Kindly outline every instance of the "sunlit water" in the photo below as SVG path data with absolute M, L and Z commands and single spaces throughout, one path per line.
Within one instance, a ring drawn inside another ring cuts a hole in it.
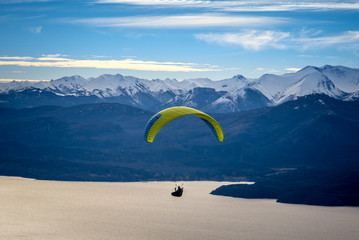
M 5 177 L 0 177 L 0 239 L 87 239 L 160 239 L 217 239 L 286 239 L 358 239 L 359 233 L 359 208 L 347 207 L 325 207 L 284 204 L 277 203 L 273 200 L 254 200 L 215 196 L 208 193 L 225 183 L 217 182 L 185 182 L 184 195 L 180 198 L 172 197 L 170 193 L 174 187 L 174 182 L 124 183 L 65 182 L 53 181 L 40 181 L 28 179 Z

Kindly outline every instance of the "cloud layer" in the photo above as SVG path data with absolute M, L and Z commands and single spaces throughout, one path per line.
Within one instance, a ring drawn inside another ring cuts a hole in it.
M 57 57 L 51 57 L 47 56 L 38 58 L 28 57 L 8 57 L 0 57 L 0 66 L 12 65 L 26 67 L 49 67 L 72 68 L 88 68 L 111 69 L 124 69 L 131 70 L 154 71 L 181 72 L 195 72 L 216 71 L 220 71 L 216 66 L 204 65 L 192 63 L 168 62 L 147 61 L 135 60 L 131 59 L 117 60 L 97 60 L 93 59 L 83 60 L 74 59 Z
M 208 33 L 210 34 L 197 34 L 194 36 L 198 39 L 211 43 L 217 43 L 223 45 L 229 44 L 240 45 L 245 49 L 252 50 L 260 50 L 268 46 L 281 49 L 285 48 L 287 47 L 279 42 L 284 39 L 289 37 L 291 34 L 283 32 L 267 31 L 258 31 L 252 30 L 247 32 L 235 33 L 214 34 Z
M 348 48 L 356 46 L 358 47 L 359 43 L 359 31 L 349 31 L 335 35 L 322 37 L 310 35 L 309 36 L 299 35 L 294 35 L 287 32 L 273 31 L 262 31 L 252 30 L 236 33 L 224 33 L 216 34 L 210 33 L 196 34 L 195 38 L 205 41 L 209 43 L 214 43 L 222 45 L 238 45 L 248 50 L 253 50 L 257 51 L 266 48 L 286 49 L 289 48 L 301 49 L 318 48 L 323 48 L 331 46 L 340 46 Z
M 284 11 L 320 11 L 343 10 L 359 10 L 359 3 L 356 1 L 350 1 L 346 0 L 342 1 L 332 0 L 317 0 L 287 1 L 268 1 L 264 0 L 242 1 L 235 1 L 231 0 L 225 1 L 194 0 L 98 0 L 93 3 L 104 4 L 124 4 L 139 5 L 152 6 L 171 7 L 202 8 L 220 11 L 235 12 L 261 12 Z
M 200 28 L 218 27 L 259 26 L 277 24 L 287 22 L 289 19 L 274 17 L 242 16 L 236 16 L 225 14 L 210 14 L 181 15 L 148 16 L 138 16 L 124 17 L 110 18 L 106 17 L 102 18 L 92 18 L 76 19 L 70 20 L 71 23 L 75 23 L 92 25 L 98 27 L 131 27 L 154 28 L 189 28 L 202 27 Z

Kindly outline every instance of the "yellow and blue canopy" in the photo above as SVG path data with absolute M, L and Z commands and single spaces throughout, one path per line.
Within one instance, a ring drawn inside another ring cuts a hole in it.
M 146 142 L 153 142 L 156 135 L 160 130 L 164 126 L 168 123 L 177 118 L 188 115 L 193 115 L 200 118 L 209 126 L 220 142 L 223 142 L 223 132 L 220 126 L 216 120 L 207 114 L 195 109 L 188 107 L 181 106 L 179 107 L 173 107 L 165 109 L 161 111 L 156 114 L 150 119 L 146 125 L 144 134 Z

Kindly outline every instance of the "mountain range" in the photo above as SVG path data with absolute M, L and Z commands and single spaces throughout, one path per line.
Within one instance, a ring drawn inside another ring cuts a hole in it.
M 144 140 L 144 127 L 153 113 L 142 109 L 115 103 L 88 104 L 69 107 L 48 106 L 18 109 L 0 108 L 0 140 L 1 164 L 0 173 L 15 171 L 27 176 L 41 178 L 48 176 L 64 179 L 93 180 L 141 180 L 156 179 L 160 180 L 189 179 L 221 179 L 256 176 L 273 168 L 321 167 L 358 166 L 357 156 L 359 147 L 359 101 L 348 102 L 336 100 L 325 95 L 309 95 L 282 104 L 278 106 L 232 113 L 222 113 L 212 114 L 222 127 L 224 134 L 224 142 L 220 144 L 205 123 L 192 116 L 186 116 L 167 125 L 158 133 L 154 142 L 150 144 Z M 115 168 L 124 168 L 145 172 L 145 174 L 125 176 L 126 171 L 116 174 L 109 174 Z M 75 171 L 71 171 L 73 165 L 87 166 L 84 169 L 90 169 L 88 173 L 79 174 L 83 169 L 79 168 Z M 110 169 L 107 175 L 101 177 L 97 165 Z M 39 173 L 45 168 L 44 173 Z
M 149 80 L 119 75 L 103 75 L 97 78 L 86 79 L 79 76 L 65 77 L 57 80 L 37 82 L 14 82 L 0 84 L 0 175 L 19 176 L 41 179 L 89 181 L 201 180 L 256 181 L 252 186 L 238 185 L 225 186 L 216 190 L 212 194 L 252 198 L 274 198 L 281 202 L 342 206 L 359 206 L 358 171 L 359 125 L 359 70 L 339 66 L 307 67 L 297 72 L 279 76 L 267 74 L 257 79 L 248 79 L 239 75 L 219 81 L 212 81 L 208 79 L 195 79 L 179 81 L 173 79 Z M 166 125 L 157 135 L 153 144 L 146 143 L 143 136 L 144 127 L 154 113 L 163 108 L 178 105 L 190 106 L 209 112 L 221 124 L 224 134 L 224 143 L 219 143 L 205 123 L 194 116 L 185 116 Z
M 313 94 L 323 94 L 339 100 L 348 101 L 354 101 L 359 99 L 359 69 L 355 69 L 341 66 L 326 66 L 320 67 L 308 66 L 295 73 L 289 73 L 282 75 L 266 74 L 256 79 L 246 78 L 240 74 L 231 78 L 217 81 L 213 81 L 206 78 L 188 79 L 180 81 L 173 79 L 155 79 L 151 80 L 138 78 L 130 76 L 114 75 L 102 75 L 96 78 L 90 78 L 86 79 L 80 76 L 64 77 L 56 80 L 36 82 L 19 82 L 15 81 L 0 84 L 0 107 L 13 107 L 17 108 L 47 105 L 72 106 L 80 104 L 109 102 L 110 103 L 119 103 L 140 108 L 151 111 L 157 111 L 167 107 L 182 105 L 196 108 L 208 112 L 218 113 L 235 112 L 254 109 L 269 106 L 275 106 L 302 96 Z

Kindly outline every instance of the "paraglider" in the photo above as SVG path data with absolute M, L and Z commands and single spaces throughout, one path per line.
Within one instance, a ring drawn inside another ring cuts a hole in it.
M 165 109 L 155 114 L 147 123 L 145 128 L 144 137 L 147 142 L 152 143 L 156 135 L 165 125 L 173 120 L 183 116 L 189 115 L 193 115 L 203 120 L 209 127 L 220 142 L 223 142 L 223 138 L 224 138 L 222 129 L 218 122 L 213 118 L 207 114 L 198 110 L 188 107 L 181 106 L 179 107 L 173 107 Z M 176 186 L 175 191 L 170 194 L 176 197 L 181 197 L 183 193 L 183 183 L 182 186 Z
M 171 193 L 171 195 L 176 197 L 180 197 L 182 196 L 184 187 L 183 188 L 183 184 L 182 182 L 182 186 L 176 185 L 175 190 L 175 191 Z
M 188 107 L 181 106 L 179 107 L 173 107 L 165 109 L 159 112 L 152 117 L 148 122 L 145 128 L 144 136 L 146 141 L 152 143 L 156 135 L 160 130 L 164 126 L 168 123 L 177 118 L 188 115 L 193 115 L 203 120 L 210 128 L 220 142 L 223 142 L 223 133 L 221 127 L 216 120 L 207 114 L 198 110 Z

